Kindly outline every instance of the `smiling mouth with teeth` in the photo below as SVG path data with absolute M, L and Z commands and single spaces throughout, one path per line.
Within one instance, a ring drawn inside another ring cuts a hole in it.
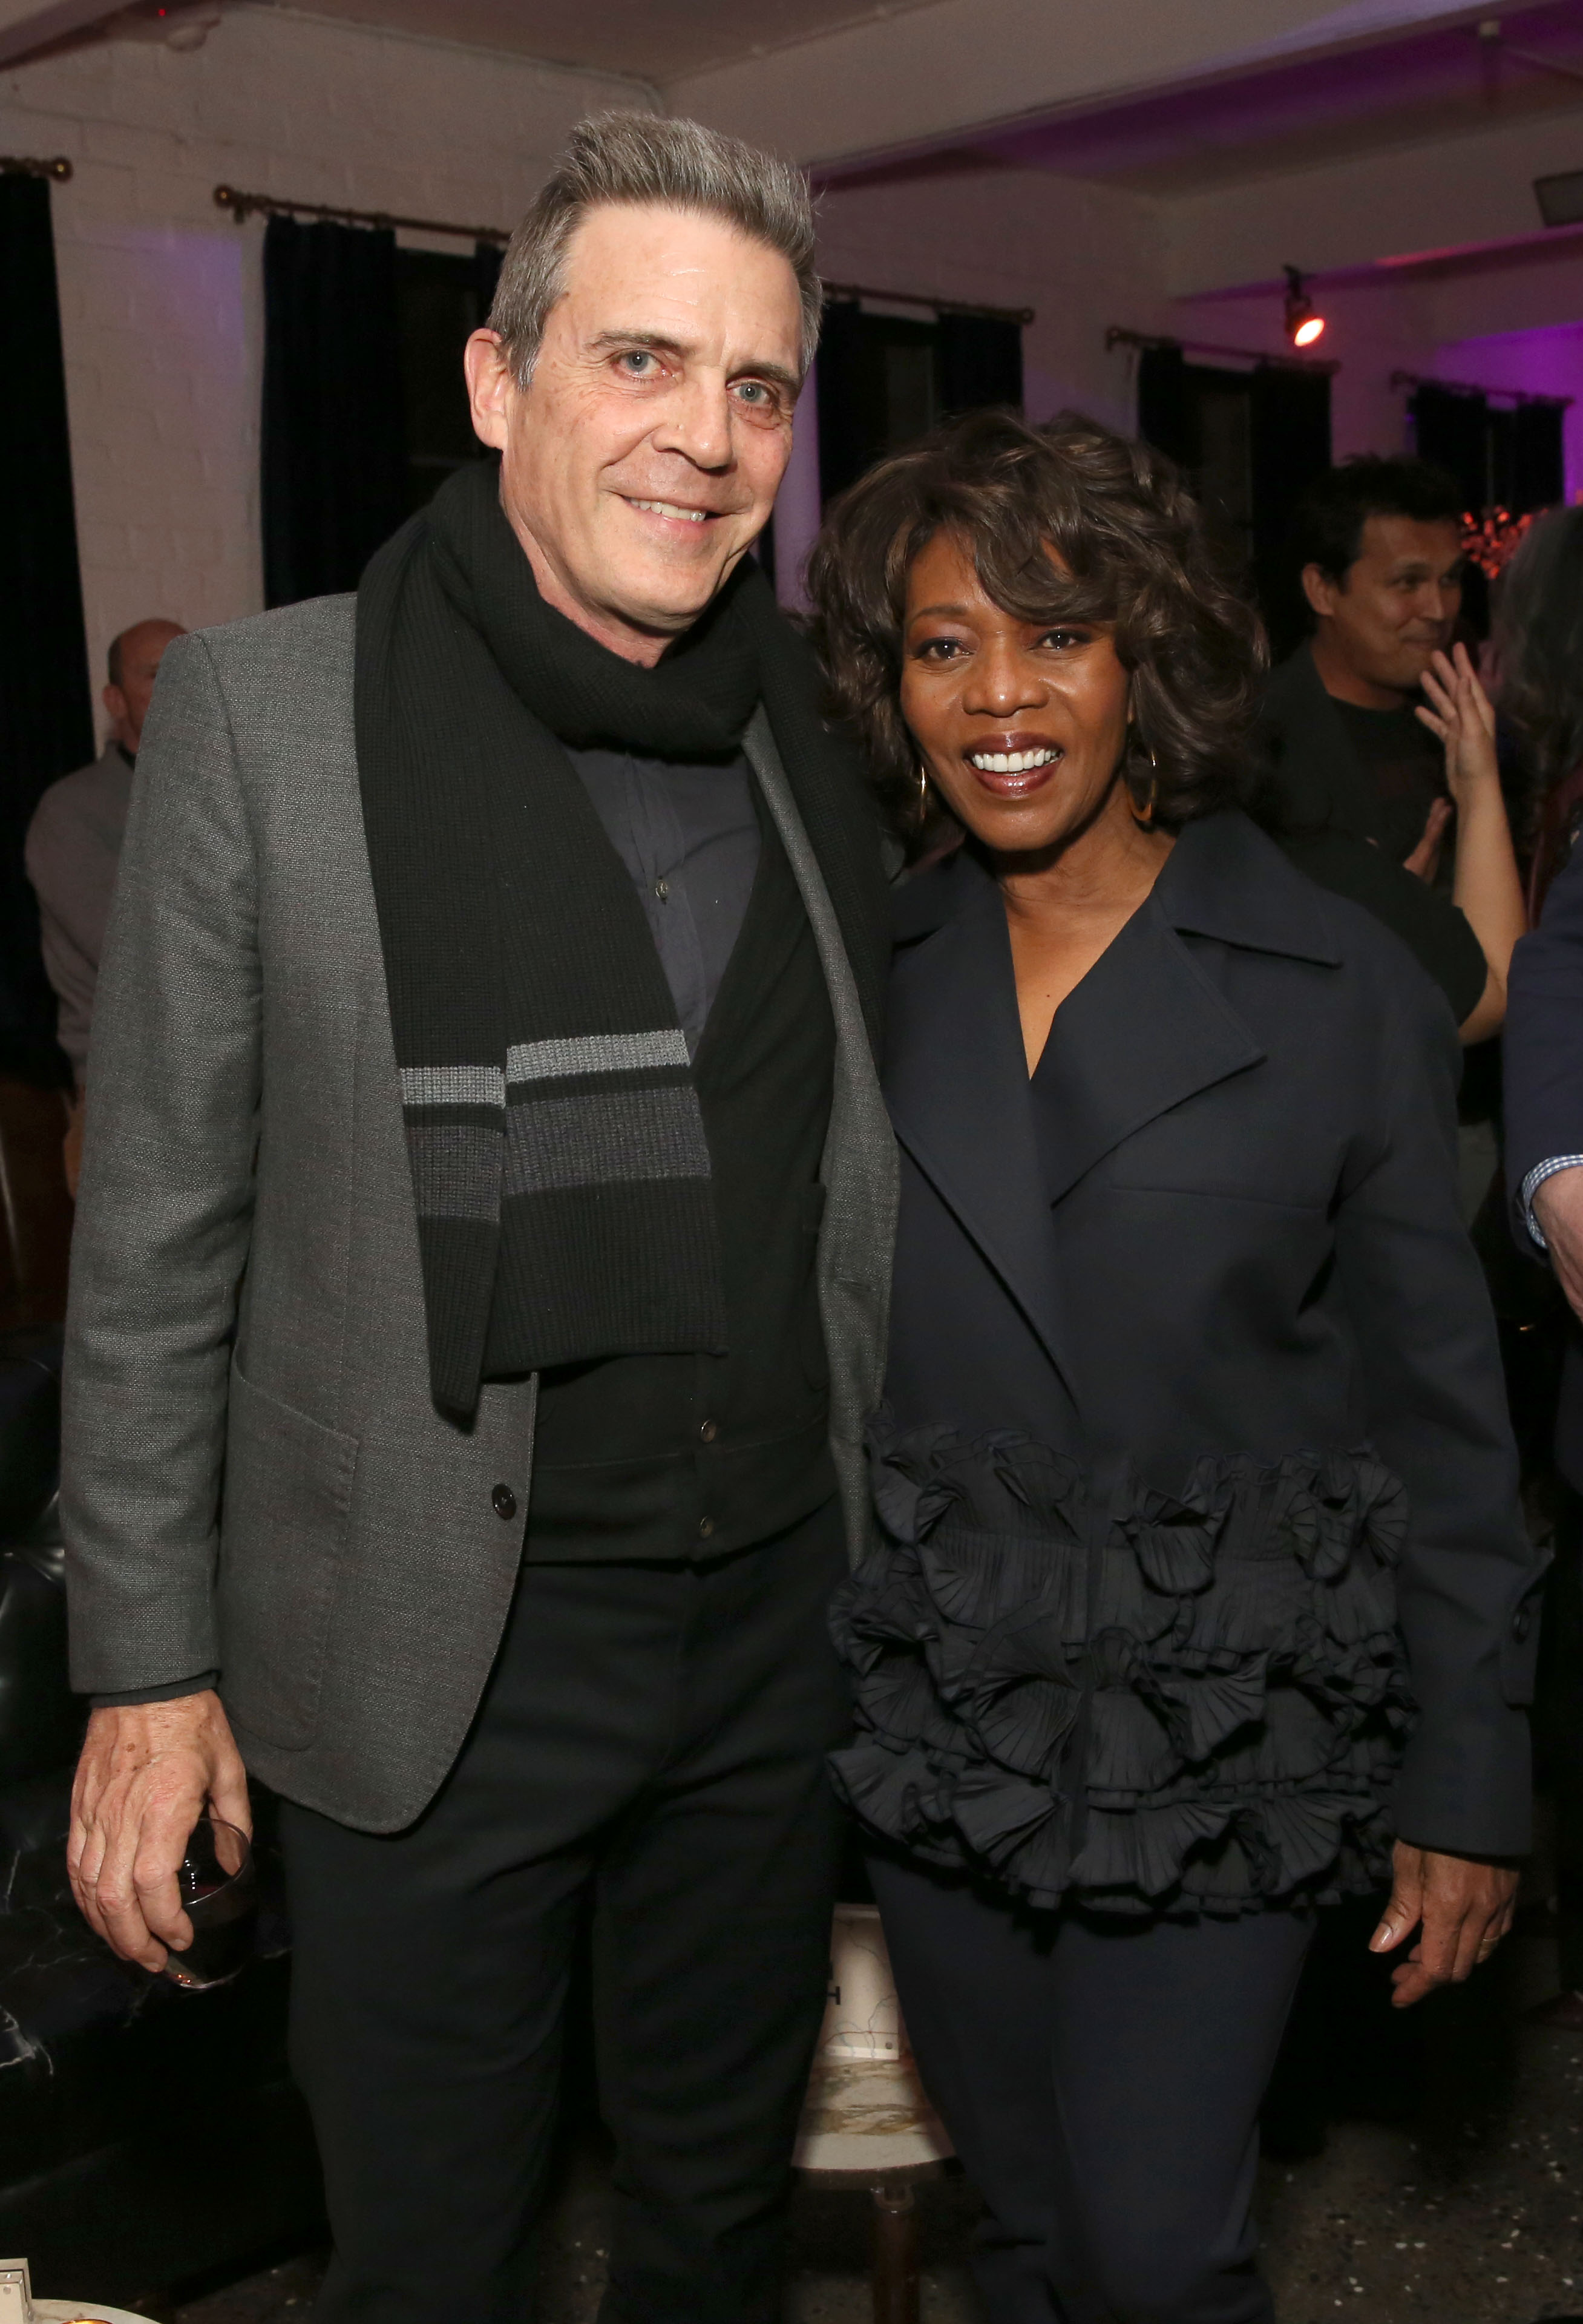
M 1055 748 L 1042 747 L 1016 752 L 972 752 L 968 753 L 969 762 L 980 771 L 1000 774 L 1026 772 L 1054 763 L 1063 754 Z
M 705 510 L 692 509 L 658 500 L 633 500 L 629 503 L 636 509 L 656 513 L 666 517 L 701 524 L 706 521 L 713 512 Z

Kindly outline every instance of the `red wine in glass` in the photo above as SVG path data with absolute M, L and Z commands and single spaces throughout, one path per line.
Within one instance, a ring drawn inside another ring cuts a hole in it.
M 193 1930 L 192 1942 L 184 1951 L 169 1951 L 163 1975 L 185 1990 L 206 1990 L 229 1982 L 238 1974 L 253 1952 L 257 1920 L 257 1885 L 250 1842 L 240 1831 L 207 1812 L 193 1830 L 177 1877 L 182 1903 Z

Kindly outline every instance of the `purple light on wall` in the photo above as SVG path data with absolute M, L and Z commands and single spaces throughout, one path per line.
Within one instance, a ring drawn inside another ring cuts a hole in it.
M 1563 421 L 1566 496 L 1569 502 L 1583 497 L 1583 320 L 1513 333 L 1468 338 L 1443 344 L 1437 349 L 1434 369 L 1438 376 L 1493 388 L 1574 398 Z

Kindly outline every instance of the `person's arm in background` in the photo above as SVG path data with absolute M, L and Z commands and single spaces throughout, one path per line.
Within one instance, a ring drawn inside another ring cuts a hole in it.
M 84 843 L 71 803 L 57 784 L 43 795 L 30 824 L 24 845 L 25 868 L 39 903 L 42 962 L 58 1002 L 57 1035 L 70 1061 L 78 1091 L 84 1081 L 102 927 L 85 897 L 78 871 Z
M 169 648 L 145 731 L 97 998 L 83 1176 L 74 1234 L 64 1375 L 62 1496 L 73 1686 L 97 1698 L 76 1777 L 68 1861 L 74 1894 L 90 1925 L 120 1953 L 153 1970 L 191 1938 L 175 1878 L 188 1834 L 207 1798 L 224 1821 L 250 1828 L 245 1775 L 211 1676 L 218 1662 L 214 1591 L 232 1339 L 251 1234 L 260 1080 L 261 983 L 253 842 L 225 703 L 205 641 L 189 637 Z
M 1531 1768 L 1526 1705 L 1532 1698 L 1537 1632 L 1533 1599 L 1547 1561 L 1529 1540 L 1519 1512 L 1517 1471 L 1495 1323 L 1480 1266 L 1464 1227 L 1458 1196 L 1456 1091 L 1460 1067 L 1451 1026 L 1429 992 L 1405 972 L 1382 985 L 1377 1062 L 1378 1146 L 1337 1209 L 1336 1263 L 1358 1354 L 1369 1441 L 1405 1487 L 1410 1516 L 1397 1574 L 1398 1615 L 1417 1718 L 1406 1745 L 1394 1806 L 1397 1836 L 1394 1892 L 1372 1943 L 1381 1952 L 1404 1948 L 1417 1927 L 1419 1941 L 1393 1972 L 1398 2006 L 1414 2002 L 1435 1985 L 1465 1978 L 1508 1929 L 1517 1883 L 1512 1861 L 1530 1846 Z
M 1500 779 L 1493 709 L 1463 645 L 1457 645 L 1454 659 L 1437 652 L 1422 682 L 1430 702 L 1416 715 L 1444 745 L 1448 788 L 1456 809 L 1456 860 L 1452 899 L 1477 938 L 1488 969 L 1485 989 L 1474 1010 L 1459 1025 L 1460 1038 L 1466 1046 L 1497 1033 L 1505 1019 L 1512 954 L 1526 926 L 1525 908 Z M 1408 865 L 1415 869 L 1418 855 L 1431 841 L 1428 832 Z
M 1551 886 L 1539 927 L 1518 945 L 1512 961 L 1509 1001 L 1503 1051 L 1507 1176 L 1519 1243 L 1536 1258 L 1545 1250 L 1572 1309 L 1583 1316 L 1583 851 L 1576 851 Z
M 1368 842 L 1335 829 L 1275 835 L 1293 864 L 1320 885 L 1361 906 L 1405 944 L 1419 964 L 1442 993 L 1464 1045 L 1478 1036 L 1468 1028 L 1477 1023 L 1489 980 L 1488 965 L 1478 939 L 1461 912 L 1446 896 Z

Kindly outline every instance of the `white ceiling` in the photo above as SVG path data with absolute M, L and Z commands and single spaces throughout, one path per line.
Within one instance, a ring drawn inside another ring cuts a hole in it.
M 896 0 L 880 6 L 869 0 L 778 0 L 773 10 L 741 5 L 741 0 L 305 0 L 312 13 L 539 58 L 551 62 L 632 76 L 656 85 L 691 73 L 760 57 L 839 29 L 907 13 L 930 0 Z
M 1096 178 L 1166 198 L 1243 184 L 1530 123 L 1536 129 L 1556 116 L 1575 116 L 1583 130 L 1583 0 L 1531 0 L 1495 19 L 1400 30 L 1365 51 L 1265 63 L 1197 88 L 1159 91 L 972 139 L 971 151 L 1070 176 Z

